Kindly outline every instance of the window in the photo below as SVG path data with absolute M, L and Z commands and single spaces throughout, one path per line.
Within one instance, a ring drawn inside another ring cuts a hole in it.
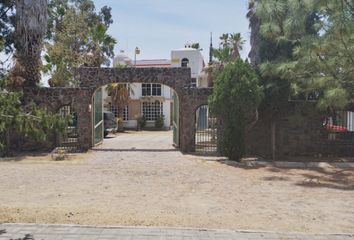
M 111 105 L 110 111 L 113 113 L 114 113 L 115 117 L 117 117 L 118 119 L 119 113 L 119 108 L 118 108 L 115 106 Z M 125 106 L 123 113 L 123 121 L 128 121 L 129 119 L 128 120 L 128 115 L 129 111 L 128 106 Z
M 185 58 L 183 58 L 181 62 L 181 67 L 188 67 L 189 63 L 189 59 Z
M 161 102 L 157 101 L 153 102 L 143 102 L 142 105 L 142 113 L 145 117 L 147 121 L 154 121 L 160 116 L 163 114 L 163 105 Z
M 162 90 L 161 92 L 162 87 L 161 89 L 161 84 L 142 84 L 142 96 L 161 96 Z

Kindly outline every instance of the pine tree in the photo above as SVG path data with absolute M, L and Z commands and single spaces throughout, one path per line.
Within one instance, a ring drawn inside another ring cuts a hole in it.
M 353 76 L 354 70 L 354 19 L 353 2 L 344 0 L 316 1 L 315 0 L 283 1 L 270 0 L 268 1 L 255 1 L 254 9 L 255 15 L 261 22 L 260 31 L 263 37 L 275 47 L 288 46 L 289 52 L 284 52 L 283 57 L 278 53 L 276 58 L 267 58 L 268 62 L 263 61 L 262 70 L 263 76 L 268 78 L 277 77 L 291 86 L 292 96 L 304 100 L 318 100 L 318 107 L 340 109 L 352 102 L 354 90 Z M 266 53 L 271 53 L 271 47 Z

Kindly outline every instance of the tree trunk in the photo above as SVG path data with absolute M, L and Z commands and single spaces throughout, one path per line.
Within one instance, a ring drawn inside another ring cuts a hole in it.
M 41 62 L 41 52 L 43 43 L 43 39 L 47 30 L 47 0 L 16 0 L 16 9 L 15 42 L 16 53 L 15 56 L 18 62 L 24 69 L 23 73 L 20 74 L 25 80 L 23 87 L 36 87 L 41 78 L 40 70 Z
M 124 130 L 124 107 L 119 107 L 118 110 L 118 119 L 119 117 L 118 124 L 118 130 L 119 132 L 123 132 Z
M 258 17 L 253 13 L 249 18 L 251 31 L 250 42 L 251 46 L 251 50 L 249 54 L 249 56 L 251 63 L 253 66 L 257 66 L 261 62 L 260 51 L 260 44 L 261 40 L 260 27 L 261 23 Z

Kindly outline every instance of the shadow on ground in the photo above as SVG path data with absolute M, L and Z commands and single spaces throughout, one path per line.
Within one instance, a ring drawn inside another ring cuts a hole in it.
M 17 239 L 10 238 L 10 240 L 35 240 L 33 236 L 34 235 L 28 234 L 27 234 L 22 238 L 15 238 Z M 4 229 L 2 230 L 0 230 L 0 236 L 7 233 L 8 232 Z
M 35 151 L 37 152 L 24 152 L 11 154 L 10 156 L 1 158 L 0 156 L 0 162 L 17 162 L 22 161 L 29 157 L 36 157 L 40 158 L 47 157 L 50 153 L 51 152 L 43 151 L 39 152 Z
M 267 170 L 270 174 L 270 176 L 262 177 L 262 180 L 267 181 L 289 181 L 294 182 L 294 185 L 303 187 L 308 188 L 326 188 L 349 191 L 354 191 L 354 168 L 340 168 L 336 167 L 326 168 L 312 168 L 290 167 L 260 166 L 262 165 L 251 166 L 243 165 L 237 162 L 228 161 L 222 160 L 217 160 L 220 164 L 224 164 L 230 166 L 251 171 L 263 168 Z M 299 175 L 302 178 L 299 181 Z

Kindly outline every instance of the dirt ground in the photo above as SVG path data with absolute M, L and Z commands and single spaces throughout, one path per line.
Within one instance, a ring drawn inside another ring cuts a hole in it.
M 308 232 L 315 233 L 335 233 L 339 232 L 354 233 L 354 169 L 291 169 L 269 167 L 257 168 L 245 168 L 229 165 L 223 160 L 182 154 L 171 147 L 172 132 L 144 132 L 136 133 L 132 132 L 109 138 L 100 146 L 86 154 L 75 157 L 67 161 L 50 161 L 50 157 L 46 158 L 22 158 L 15 161 L 0 161 L 0 222 L 47 223 L 108 225 L 129 225 L 186 227 Z

